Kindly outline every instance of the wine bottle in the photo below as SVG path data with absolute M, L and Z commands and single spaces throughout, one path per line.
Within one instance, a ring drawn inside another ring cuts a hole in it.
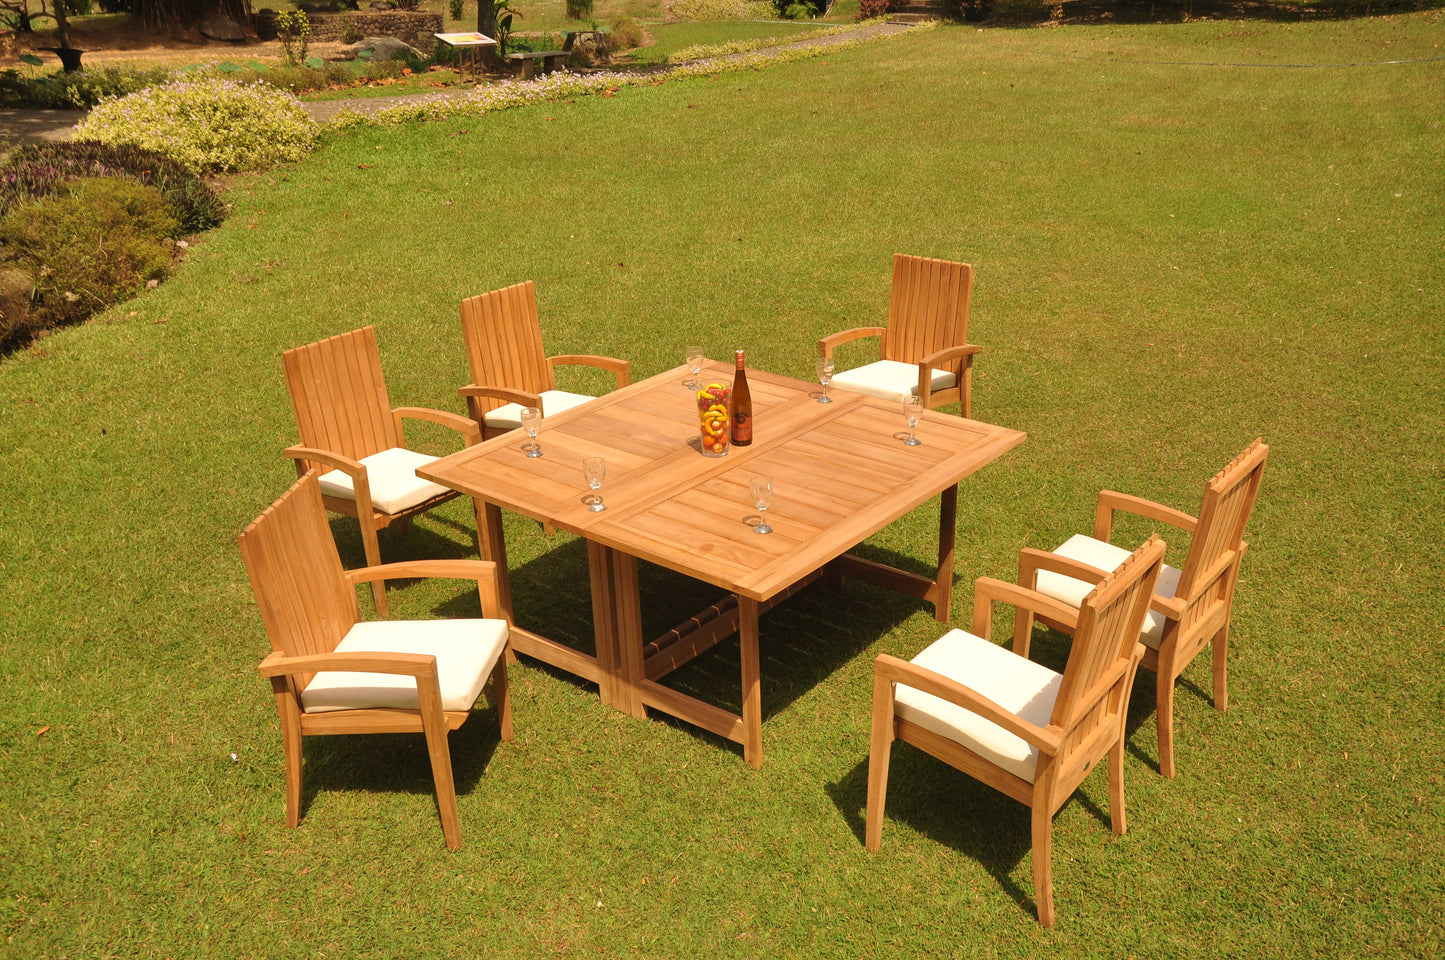
M 746 376 L 744 350 L 736 350 L 735 355 L 735 375 L 731 398 L 730 440 L 733 445 L 746 446 L 752 442 L 753 430 L 752 404 Z

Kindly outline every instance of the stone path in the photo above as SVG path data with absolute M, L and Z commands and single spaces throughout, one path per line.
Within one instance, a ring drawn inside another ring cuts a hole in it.
M 25 141 L 58 140 L 68 139 L 85 113 L 74 110 L 36 110 L 0 109 L 0 138 Z M 303 105 L 317 121 L 327 122 L 344 109 L 370 114 L 413 99 L 441 96 L 466 96 L 467 90 L 410 94 L 402 96 L 312 101 L 303 101 Z M 913 24 L 885 22 L 814 39 L 783 45 L 789 47 L 825 47 L 855 39 L 861 39 L 908 30 Z M 735 54 L 721 59 L 738 59 L 750 54 Z M 755 53 L 779 48 L 765 48 Z M 669 68 L 661 67 L 658 72 L 664 72 Z

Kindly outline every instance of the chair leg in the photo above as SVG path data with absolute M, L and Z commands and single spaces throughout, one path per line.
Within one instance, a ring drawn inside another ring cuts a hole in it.
M 1212 648 L 1212 658 L 1214 705 L 1217 710 L 1224 712 L 1227 708 L 1228 697 L 1227 690 L 1227 665 L 1229 626 L 1227 622 L 1213 637 Z
M 298 707 L 290 689 L 290 680 L 286 677 L 272 678 L 282 728 L 287 826 L 293 829 L 299 825 L 302 789 L 302 758 L 303 750 Z
M 1121 717 L 1120 724 L 1120 738 L 1109 754 L 1110 811 L 1112 832 L 1117 835 L 1125 835 L 1127 828 L 1124 781 L 1125 725 Z
M 507 653 L 511 653 L 511 646 L 508 642 L 492 671 L 493 694 L 496 704 L 499 722 L 501 740 L 512 741 L 514 734 L 512 720 L 507 669 Z
M 876 853 L 880 849 L 882 821 L 885 807 L 892 743 L 894 739 L 894 691 L 892 681 L 875 675 L 870 738 L 870 752 L 866 809 L 865 848 Z
M 1160 770 L 1161 775 L 1172 779 L 1175 775 L 1173 743 L 1173 717 L 1174 679 L 1169 671 L 1164 669 L 1165 665 L 1161 663 L 1156 682 L 1156 722 Z
M 1051 850 L 1051 838 L 1052 814 L 1047 797 L 1035 794 L 1031 811 L 1033 872 L 1038 919 L 1043 927 L 1053 927 L 1055 918 L 1052 887 Z
M 359 520 L 367 566 L 379 566 L 381 562 L 377 530 L 373 521 L 368 517 Z M 375 610 L 378 616 L 384 618 L 390 615 L 386 597 L 384 579 L 371 582 L 371 588 Z

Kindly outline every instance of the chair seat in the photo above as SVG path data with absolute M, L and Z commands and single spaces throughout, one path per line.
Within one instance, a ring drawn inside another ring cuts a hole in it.
M 390 448 L 360 459 L 360 463 L 367 467 L 367 479 L 374 508 L 388 514 L 397 514 L 437 496 L 451 492 L 447 488 L 418 477 L 415 473 L 416 468 L 432 463 L 438 458 L 400 448 Z M 320 487 L 323 494 L 344 499 L 356 500 L 352 477 L 340 470 L 332 470 L 320 476 Z
M 881 399 L 902 403 L 910 396 L 917 395 L 918 375 L 918 365 L 890 360 L 881 360 L 860 367 L 835 373 L 832 378 L 831 385 L 854 392 L 861 393 Z M 951 372 L 933 368 L 931 386 L 932 391 L 939 391 L 954 387 L 957 377 Z
M 1073 536 L 1053 552 L 1061 556 L 1093 566 L 1107 572 L 1112 571 L 1131 555 L 1129 551 L 1086 535 L 1079 534 Z M 1040 571 L 1037 576 L 1037 590 L 1041 593 L 1075 608 L 1079 607 L 1084 597 L 1093 587 L 1090 583 L 1049 571 Z M 1162 613 L 1150 608 L 1146 616 L 1140 639 L 1148 647 L 1157 651 L 1161 645 L 1166 619 Z M 1181 576 L 1181 571 L 1166 564 L 1161 569 L 1155 589 L 1157 595 L 1169 598 L 1175 595 Z
M 546 416 L 560 413 L 593 400 L 592 396 L 576 394 L 558 390 L 548 390 L 539 394 L 542 401 L 542 416 Z M 484 421 L 489 428 L 508 430 L 521 428 L 521 414 L 525 407 L 516 403 L 509 403 L 484 414 Z
M 963 684 L 1023 719 L 1044 728 L 1049 724 L 1060 688 L 1062 675 L 1000 646 L 965 631 L 953 629 L 916 656 L 911 662 Z M 1039 749 L 989 720 L 958 705 L 899 683 L 895 693 L 896 716 L 954 741 L 1026 781 L 1034 783 Z
M 336 652 L 379 652 L 429 654 L 435 656 L 443 711 L 466 711 L 472 708 L 504 647 L 508 634 L 507 621 L 490 619 L 451 619 L 420 621 L 373 621 L 356 623 L 336 647 Z M 334 671 L 318 672 L 300 696 L 307 713 L 376 708 L 420 709 L 415 678 L 405 675 Z

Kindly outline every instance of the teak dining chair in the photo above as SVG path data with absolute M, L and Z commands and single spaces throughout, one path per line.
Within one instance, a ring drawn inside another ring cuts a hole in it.
M 368 567 L 381 564 L 377 531 L 394 523 L 406 524 L 411 518 L 459 495 L 457 492 L 417 477 L 414 469 L 438 458 L 405 449 L 403 420 L 409 418 L 428 421 L 458 431 L 467 447 L 483 439 L 476 423 L 460 415 L 434 409 L 410 407 L 391 408 L 381 368 L 374 328 L 370 326 L 284 352 L 283 361 L 288 389 L 302 442 L 282 452 L 296 463 L 298 476 L 312 469 L 322 468 L 319 484 L 325 508 L 358 519 Z M 389 613 L 383 580 L 372 585 L 375 608 L 382 617 Z
M 582 404 L 595 397 L 556 390 L 555 366 L 569 364 L 592 366 L 615 374 L 618 388 L 630 384 L 630 361 L 591 355 L 546 356 L 543 345 L 534 281 L 527 281 L 461 301 L 461 323 L 472 382 L 457 391 L 467 402 L 469 414 L 481 426 L 486 439 L 521 426 L 521 412 L 528 406 L 540 408 L 544 417 Z
M 1154 502 L 1108 490 L 1099 493 L 1093 537 L 1076 534 L 1050 554 L 1026 548 L 1020 555 L 1020 581 L 1074 608 L 1106 569 L 1111 569 L 1127 552 L 1109 543 L 1115 511 L 1131 513 L 1193 534 L 1183 571 L 1165 564 L 1140 638 L 1146 648 L 1143 666 L 1156 672 L 1158 744 L 1161 775 L 1174 777 L 1173 708 L 1175 681 L 1208 641 L 1212 643 L 1214 707 L 1223 712 L 1227 707 L 1227 658 L 1231 609 L 1242 560 L 1248 546 L 1243 537 L 1260 485 L 1269 447 L 1258 438 L 1207 483 L 1198 518 Z M 1038 620 L 1064 633 L 1074 633 L 1073 618 L 1039 615 Z
M 466 720 L 490 675 L 503 740 L 513 739 L 505 655 L 509 648 L 509 624 L 499 602 L 494 563 L 477 560 L 412 561 L 344 572 L 327 523 L 316 471 L 310 471 L 242 533 L 239 546 L 273 651 L 260 663 L 260 676 L 270 679 L 280 716 L 285 760 L 287 824 L 295 828 L 299 824 L 302 792 L 302 738 L 310 735 L 421 732 L 426 738 L 446 845 L 455 850 L 462 844 L 447 734 Z M 386 577 L 442 577 L 476 581 L 483 619 L 358 622 L 357 585 Z
M 895 254 L 890 308 L 887 327 L 859 327 L 830 335 L 818 340 L 819 357 L 828 358 L 842 344 L 870 336 L 880 337 L 880 360 L 832 375 L 831 385 L 883 399 L 902 402 L 910 395 L 918 395 L 927 409 L 958 402 L 966 419 L 971 413 L 971 379 L 973 359 L 983 348 L 967 343 L 973 270 L 970 264 L 899 254 Z
M 903 740 L 1030 807 L 1035 898 L 1039 922 L 1047 927 L 1055 924 L 1051 863 L 1051 820 L 1103 755 L 1109 755 L 1110 815 L 1114 834 L 1126 833 L 1123 769 L 1125 723 L 1134 674 L 1145 651 L 1138 637 L 1166 547 L 1156 535 L 1098 584 L 1081 602 L 1076 638 L 1062 675 L 1031 661 L 1019 652 L 1020 636 L 1015 632 L 1013 653 L 989 641 L 994 602 L 1002 602 L 1040 613 L 1062 613 L 1062 603 L 1020 586 L 986 578 L 977 581 L 971 633 L 953 629 L 909 662 L 884 654 L 875 660 L 865 843 L 868 850 L 879 850 L 893 739 Z

